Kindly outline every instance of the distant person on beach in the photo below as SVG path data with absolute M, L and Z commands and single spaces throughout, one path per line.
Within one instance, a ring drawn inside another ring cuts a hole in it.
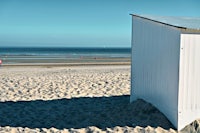
M 2 60 L 0 58 L 0 67 L 2 64 Z

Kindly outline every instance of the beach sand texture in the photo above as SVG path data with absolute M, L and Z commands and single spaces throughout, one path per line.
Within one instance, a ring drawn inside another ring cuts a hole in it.
M 145 102 L 142 100 L 138 100 L 133 103 L 129 103 L 130 91 L 130 66 L 85 66 L 63 67 L 27 67 L 0 67 L 0 133 L 7 132 L 16 133 L 27 132 L 25 133 L 45 132 L 49 133 L 54 132 L 58 133 L 77 132 L 83 133 L 86 132 L 125 132 L 142 133 L 146 132 L 151 133 L 155 133 L 176 132 L 166 117 L 150 104 Z M 199 130 L 199 122 L 197 121 L 184 129 L 185 132 Z

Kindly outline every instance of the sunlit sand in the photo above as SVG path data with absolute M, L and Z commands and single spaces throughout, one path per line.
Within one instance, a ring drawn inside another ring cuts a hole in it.
M 173 127 L 163 114 L 162 114 L 150 104 L 140 100 L 133 103 L 129 103 L 130 93 L 130 65 L 124 65 L 94 66 L 88 65 L 90 66 L 62 66 L 58 67 L 50 66 L 32 66 L 23 67 L 17 66 L 8 67 L 4 66 L 0 68 L 0 126 L 0 132 L 64 132 L 142 132 L 175 132 Z

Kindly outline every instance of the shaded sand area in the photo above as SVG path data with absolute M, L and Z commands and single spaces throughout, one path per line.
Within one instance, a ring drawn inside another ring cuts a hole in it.
M 45 133 L 66 133 L 71 132 L 75 133 L 94 132 L 114 132 L 155 133 L 176 132 L 166 117 L 150 104 L 140 100 L 138 100 L 133 103 L 129 103 L 130 85 L 130 65 L 122 65 L 116 66 L 110 65 L 108 66 L 63 66 L 57 67 L 49 66 L 5 67 L 0 67 L 0 132 L 23 133 L 21 132 L 30 133 L 42 132 Z M 197 131 L 199 127 L 198 121 L 189 126 L 185 129 L 186 132 L 193 131 Z

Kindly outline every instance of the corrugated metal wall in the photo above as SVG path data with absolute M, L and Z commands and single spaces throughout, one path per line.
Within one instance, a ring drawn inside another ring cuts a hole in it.
M 132 81 L 131 94 L 131 101 L 134 101 L 136 99 L 141 98 L 151 103 L 167 116 L 170 121 L 177 127 L 178 111 L 178 90 L 179 82 L 178 84 L 179 78 L 179 63 L 180 41 L 180 30 L 176 28 L 161 24 L 148 20 L 133 16 L 132 47 L 132 77 L 131 83 Z
M 179 117 L 178 121 L 179 125 L 178 128 L 180 129 L 182 128 L 193 121 L 198 118 L 200 118 L 200 35 L 196 34 L 181 34 L 181 42 L 180 63 L 180 71 L 179 92 L 179 109 L 178 107 Z

